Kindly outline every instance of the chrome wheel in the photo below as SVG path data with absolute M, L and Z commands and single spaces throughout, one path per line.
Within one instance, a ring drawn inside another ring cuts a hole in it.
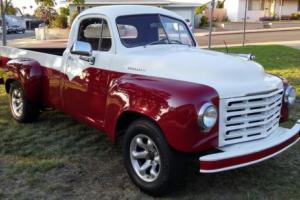
M 151 139 L 147 136 L 143 134 L 140 134 L 135 136 L 132 140 L 130 144 L 130 157 L 132 166 L 134 170 L 139 177 L 146 182 L 151 182 L 155 181 L 158 177 L 160 172 L 161 166 L 161 161 L 159 152 L 157 147 L 155 144 L 152 139 Z
M 22 91 L 18 88 L 17 88 L 13 90 L 11 98 L 11 102 L 12 110 L 15 116 L 20 117 L 23 113 L 23 100 L 21 92 Z

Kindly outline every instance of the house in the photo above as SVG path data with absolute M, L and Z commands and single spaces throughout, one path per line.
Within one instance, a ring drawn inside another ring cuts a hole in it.
M 262 17 L 271 17 L 275 16 L 280 18 L 282 16 L 290 15 L 293 13 L 300 12 L 300 0 L 248 0 L 247 11 L 247 20 L 252 21 L 258 21 Z M 245 7 L 246 0 L 226 0 L 224 6 L 224 7 L 227 11 L 227 13 L 229 20 L 234 21 L 241 21 L 244 19 Z
M 139 5 L 143 5 L 156 6 L 164 8 L 172 11 L 176 13 L 186 19 L 190 20 L 191 23 L 194 28 L 195 22 L 195 8 L 201 5 L 203 5 L 197 0 L 85 0 L 85 4 L 80 6 L 80 10 L 82 10 L 93 7 L 97 6 L 114 5 L 133 5 L 131 4 Z M 72 3 L 72 0 L 69 5 L 70 11 L 70 13 L 73 13 L 77 8 L 77 6 Z

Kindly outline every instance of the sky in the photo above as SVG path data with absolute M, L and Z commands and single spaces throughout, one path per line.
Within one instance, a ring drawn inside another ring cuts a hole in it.
M 21 10 L 23 14 L 30 14 L 32 15 L 34 11 L 37 6 L 35 2 L 35 0 L 12 0 L 12 4 L 16 7 L 17 7 Z M 56 4 L 56 8 L 63 7 L 67 4 L 64 3 L 67 1 L 63 0 L 56 0 L 57 6 Z

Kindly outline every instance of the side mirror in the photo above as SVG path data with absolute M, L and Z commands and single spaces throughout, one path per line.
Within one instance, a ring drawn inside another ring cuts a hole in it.
M 73 45 L 71 49 L 71 53 L 73 54 L 85 56 L 92 56 L 92 48 L 90 44 L 90 43 L 80 41 L 76 41 Z

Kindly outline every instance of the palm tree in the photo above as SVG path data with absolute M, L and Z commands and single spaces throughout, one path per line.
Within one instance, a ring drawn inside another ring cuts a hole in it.
M 78 14 L 80 11 L 80 5 L 83 5 L 85 2 L 85 0 L 68 0 L 70 1 L 74 1 L 72 2 L 76 5 L 77 9 Z

